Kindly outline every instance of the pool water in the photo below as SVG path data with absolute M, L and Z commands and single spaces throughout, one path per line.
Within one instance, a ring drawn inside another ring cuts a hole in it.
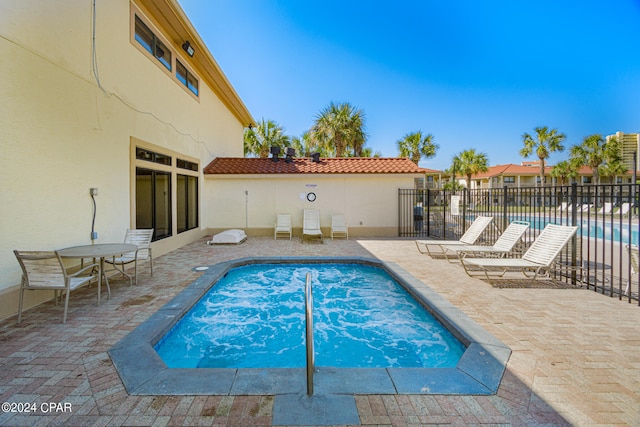
M 464 346 L 381 268 L 362 264 L 257 264 L 231 269 L 155 346 L 155 350 L 170 368 L 287 368 L 304 367 L 306 363 L 304 293 L 306 274 L 312 273 L 314 308 L 315 361 L 317 366 L 346 367 L 455 367 L 465 350 Z

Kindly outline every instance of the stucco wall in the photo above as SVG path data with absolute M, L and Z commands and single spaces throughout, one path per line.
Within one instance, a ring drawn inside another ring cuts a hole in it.
M 0 197 L 0 319 L 17 312 L 17 289 L 21 274 L 12 250 L 50 250 L 73 245 L 89 244 L 93 208 L 88 188 L 98 187 L 95 229 L 99 233 L 97 243 L 122 241 L 126 228 L 135 226 L 131 221 L 132 162 L 130 145 L 133 137 L 199 160 L 202 167 L 216 156 L 242 156 L 242 125 L 201 80 L 199 101 L 195 99 L 130 42 L 130 4 L 128 0 L 96 2 L 96 44 L 92 43 L 92 2 L 84 0 L 46 1 L 42 0 L 0 1 L 0 56 L 4 59 L 0 72 Z M 202 219 L 201 229 L 156 243 L 155 256 L 203 235 L 207 227 Z M 50 298 L 52 293 L 27 292 L 28 306 L 43 298 Z M 206 205 L 201 202 L 201 218 L 207 218 Z M 92 66 L 93 53 L 97 62 Z
M 277 213 L 291 213 L 294 233 L 299 235 L 302 225 L 304 209 L 316 209 L 320 211 L 322 229 L 328 234 L 332 214 L 344 214 L 349 227 L 349 234 L 355 236 L 397 236 L 398 226 L 398 188 L 413 188 L 414 175 L 400 175 L 383 174 L 379 175 L 214 175 L 205 176 L 206 184 L 205 200 L 208 214 L 206 221 L 210 228 L 211 233 L 230 228 L 238 228 L 245 229 L 249 235 L 272 235 Z M 310 191 L 317 195 L 315 202 L 309 202 L 305 197 Z

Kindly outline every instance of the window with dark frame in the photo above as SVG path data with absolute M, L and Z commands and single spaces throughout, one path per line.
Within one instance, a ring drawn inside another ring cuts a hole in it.
M 170 71 L 172 70 L 172 52 L 160 41 L 149 27 L 136 15 L 135 18 L 135 39 L 151 54 Z
M 152 228 L 155 230 L 153 239 L 154 241 L 169 237 L 172 233 L 171 226 L 172 222 L 171 217 L 171 173 L 167 172 L 148 169 L 138 167 L 136 170 L 136 228 Z
M 177 232 L 181 233 L 198 227 L 198 177 L 179 174 L 177 176 Z
M 192 92 L 198 97 L 198 80 L 188 70 L 180 61 L 176 60 L 176 78 L 181 82 Z

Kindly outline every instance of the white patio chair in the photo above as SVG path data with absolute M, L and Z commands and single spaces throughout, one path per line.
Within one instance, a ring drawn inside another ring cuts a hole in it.
M 452 246 L 453 245 L 474 245 L 489 225 L 493 220 L 493 217 L 478 216 L 458 241 L 452 240 L 416 240 L 415 242 L 419 252 L 428 254 L 431 256 L 444 254 L 444 250 L 442 249 L 442 245 Z M 431 246 L 437 246 L 440 248 L 440 252 L 435 252 L 430 249 Z M 426 252 L 421 249 L 421 245 L 425 246 Z
M 457 261 L 468 256 L 485 257 L 503 257 L 513 252 L 515 247 L 521 240 L 524 234 L 529 227 L 529 222 L 523 221 L 512 221 L 492 246 L 472 245 L 442 245 L 442 248 L 449 261 L 448 253 L 454 253 Z
M 622 216 L 622 217 L 627 216 L 629 215 L 631 204 L 629 203 L 622 203 L 622 204 L 619 210 L 616 212 L 614 214 Z
M 629 253 L 629 257 L 631 269 L 630 277 L 628 279 L 627 285 L 624 294 L 626 296 L 628 296 L 631 289 L 632 276 L 637 276 L 640 272 L 640 258 L 639 247 L 635 245 L 625 245 Z
M 474 277 L 479 272 L 483 274 L 488 281 L 492 277 L 503 277 L 506 272 L 511 271 L 521 271 L 527 278 L 532 277 L 533 282 L 543 271 L 548 273 L 560 251 L 564 248 L 577 231 L 578 226 L 568 226 L 552 224 L 548 224 L 521 258 L 464 258 L 460 260 L 462 265 L 469 276 Z M 533 271 L 533 277 L 526 273 Z
M 332 215 L 331 226 L 331 239 L 333 240 L 335 236 L 342 236 L 348 239 L 348 227 L 345 221 L 344 215 L 338 214 L 336 215 Z
M 597 213 L 601 215 L 609 214 L 612 212 L 613 204 L 612 202 L 604 202 L 603 206 L 601 208 Z
M 134 278 L 133 282 L 137 284 L 137 261 L 149 259 L 150 274 L 153 275 L 153 271 L 152 250 L 150 245 L 153 235 L 154 229 L 127 229 L 125 234 L 124 243 L 137 245 L 138 249 L 134 252 L 127 253 L 117 257 L 105 258 L 105 262 L 113 265 L 114 269 L 119 271 L 122 274 L 128 277 L 131 285 L 132 283 L 132 277 L 126 273 L 124 268 L 125 264 L 134 263 Z
M 323 237 L 322 232 L 320 226 L 320 219 L 318 210 L 308 209 L 304 209 L 303 225 L 302 242 L 304 243 L 305 236 L 320 237 L 320 240 L 323 241 Z
M 97 279 L 99 268 L 99 264 L 92 264 L 85 266 L 78 271 L 72 274 L 68 274 L 58 253 L 54 251 L 22 251 L 14 250 L 14 253 L 21 267 L 23 274 L 20 288 L 18 318 L 18 323 L 21 323 L 21 317 L 25 290 L 53 290 L 56 304 L 58 303 L 58 291 L 66 293 L 64 308 L 63 323 L 66 323 L 67 317 L 69 298 L 71 291 L 79 288 L 90 283 L 91 279 Z M 91 273 L 87 276 L 81 276 L 87 272 Z
M 278 234 L 288 234 L 289 240 L 291 240 L 292 236 L 291 214 L 277 214 L 277 218 L 276 223 L 274 229 L 274 239 L 277 239 Z

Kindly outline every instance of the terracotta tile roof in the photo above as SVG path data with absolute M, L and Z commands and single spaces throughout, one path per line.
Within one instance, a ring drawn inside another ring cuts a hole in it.
M 321 158 L 319 163 L 313 162 L 311 158 L 295 158 L 288 164 L 283 157 L 276 162 L 269 158 L 242 158 L 218 157 L 209 163 L 204 169 L 204 173 L 209 175 L 216 174 L 224 175 L 235 174 L 407 174 L 423 174 L 432 171 L 418 166 L 407 158 Z

